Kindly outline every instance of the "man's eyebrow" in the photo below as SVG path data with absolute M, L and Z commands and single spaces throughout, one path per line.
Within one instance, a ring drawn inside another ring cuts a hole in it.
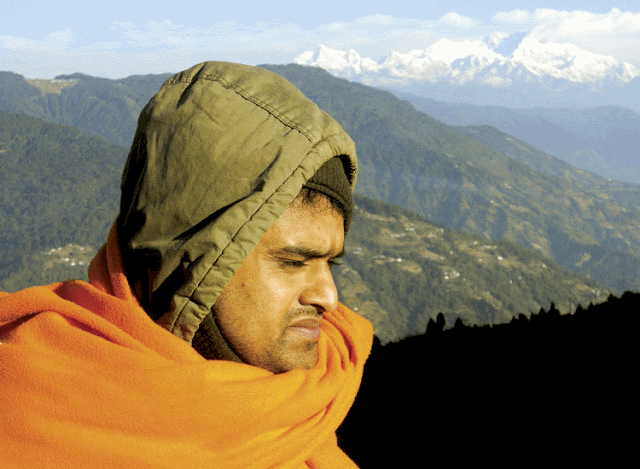
M 322 258 L 330 256 L 330 251 L 321 250 L 310 246 L 302 245 L 293 245 L 271 250 L 269 254 L 276 255 L 296 255 L 307 258 Z M 344 247 L 340 253 L 335 256 L 331 256 L 332 259 L 343 257 L 345 253 Z

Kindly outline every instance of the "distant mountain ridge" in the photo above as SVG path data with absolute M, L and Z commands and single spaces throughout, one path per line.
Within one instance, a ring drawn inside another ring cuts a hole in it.
M 604 83 L 622 85 L 640 76 L 640 69 L 628 63 L 620 62 L 612 57 L 593 53 L 567 43 L 559 44 L 532 37 L 526 32 L 511 33 L 494 33 L 482 40 L 452 41 L 448 39 L 442 39 L 423 50 L 414 50 L 404 53 L 394 51 L 381 63 L 362 56 L 352 49 L 347 52 L 321 45 L 314 51 L 304 52 L 294 59 L 294 63 L 320 67 L 350 79 L 360 77 L 378 81 L 382 84 L 406 84 L 412 81 L 424 81 L 435 82 L 441 80 L 450 84 L 461 85 L 473 83 L 498 87 L 508 86 L 515 82 L 549 84 L 555 86 L 568 82 L 590 84 L 596 86 Z
M 345 242 L 346 255 L 340 268 L 336 269 L 335 278 L 342 301 L 372 321 L 378 337 L 384 343 L 422 332 L 430 319 L 442 312 L 449 327 L 459 318 L 469 325 L 504 324 L 521 314 L 528 317 L 553 303 L 565 314 L 574 312 L 579 304 L 600 304 L 611 292 L 592 280 L 585 279 L 547 259 L 535 250 L 506 241 L 490 241 L 482 236 L 459 232 L 432 222 L 416 214 L 393 205 L 356 195 L 353 225 Z
M 113 143 L 129 146 L 132 140 L 140 110 L 158 90 L 170 74 L 160 75 L 132 76 L 118 80 L 105 79 L 81 74 L 61 75 L 52 80 L 28 80 L 20 75 L 10 72 L 0 72 L 0 110 L 22 113 L 47 120 L 54 123 L 73 126 L 82 131 L 94 135 L 98 135 Z
M 621 106 L 592 106 L 580 109 L 576 108 L 511 108 L 493 105 L 481 105 L 441 102 L 408 93 L 390 90 L 397 96 L 410 102 L 418 109 L 450 125 L 459 126 L 475 126 L 490 125 L 532 145 L 538 149 L 562 159 L 576 167 L 599 174 L 604 177 L 629 182 L 640 183 L 640 115 Z
M 393 51 L 381 63 L 362 56 L 352 49 L 348 51 L 333 49 L 323 45 L 312 51 L 306 51 L 293 59 L 296 64 L 323 68 L 335 76 L 377 87 L 385 87 L 409 91 L 420 96 L 444 101 L 469 102 L 476 104 L 501 104 L 509 107 L 545 105 L 560 102 L 598 101 L 602 104 L 619 104 L 640 112 L 640 102 L 629 102 L 628 95 L 637 93 L 640 88 L 640 69 L 631 64 L 621 62 L 610 56 L 593 53 L 567 43 L 560 44 L 532 36 L 527 32 L 495 33 L 482 40 L 468 40 L 460 42 L 442 39 L 423 50 L 414 50 L 404 53 Z

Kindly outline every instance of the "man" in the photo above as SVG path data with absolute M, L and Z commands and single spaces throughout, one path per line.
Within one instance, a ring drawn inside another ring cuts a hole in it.
M 372 325 L 339 303 L 330 268 L 341 254 L 352 211 L 352 192 L 356 177 L 355 147 L 339 125 L 284 79 L 262 69 L 235 64 L 203 63 L 170 78 L 142 112 L 123 178 L 120 212 L 106 242 L 89 267 L 89 282 L 71 281 L 29 289 L 0 298 L 0 431 L 2 467 L 214 467 L 218 468 L 317 467 L 355 467 L 337 445 L 335 432 L 353 403 L 372 341 Z

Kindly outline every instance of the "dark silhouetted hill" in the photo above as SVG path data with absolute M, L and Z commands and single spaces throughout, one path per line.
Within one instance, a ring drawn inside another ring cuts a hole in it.
M 620 297 L 610 297 L 608 302 L 577 311 L 572 315 L 561 315 L 553 308 L 528 318 L 520 317 L 507 324 L 490 327 L 467 327 L 459 321 L 453 329 L 443 330 L 444 318 L 440 316 L 429 324 L 424 334 L 381 346 L 377 340 L 365 369 L 361 388 L 354 405 L 338 433 L 341 446 L 362 469 L 385 467 L 412 467 L 433 460 L 452 465 L 489 463 L 493 464 L 548 463 L 562 461 L 574 465 L 604 457 L 608 465 L 618 466 L 635 452 L 635 422 L 639 416 L 637 371 L 639 354 L 637 335 L 640 325 L 640 294 L 626 293 Z

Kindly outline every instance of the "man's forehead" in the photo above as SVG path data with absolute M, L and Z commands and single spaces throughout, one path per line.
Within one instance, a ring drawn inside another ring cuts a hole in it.
M 311 189 L 303 188 L 288 206 L 293 208 L 304 207 L 317 211 L 332 210 L 339 214 L 344 219 L 344 214 L 342 208 L 338 202 L 327 195 Z
M 292 254 L 295 249 L 305 249 L 309 251 L 311 257 L 315 257 L 313 253 L 324 256 L 330 251 L 336 256 L 343 250 L 344 232 L 343 217 L 323 195 L 324 202 L 311 205 L 304 203 L 292 203 L 262 237 L 259 242 L 265 248 L 271 250 L 289 249 Z
M 332 216 L 337 216 L 344 222 L 343 212 L 335 200 L 324 194 L 311 191 L 313 194 L 312 196 L 299 194 L 289 205 L 281 217 L 282 219 L 285 215 L 296 216 L 323 216 L 327 215 Z

